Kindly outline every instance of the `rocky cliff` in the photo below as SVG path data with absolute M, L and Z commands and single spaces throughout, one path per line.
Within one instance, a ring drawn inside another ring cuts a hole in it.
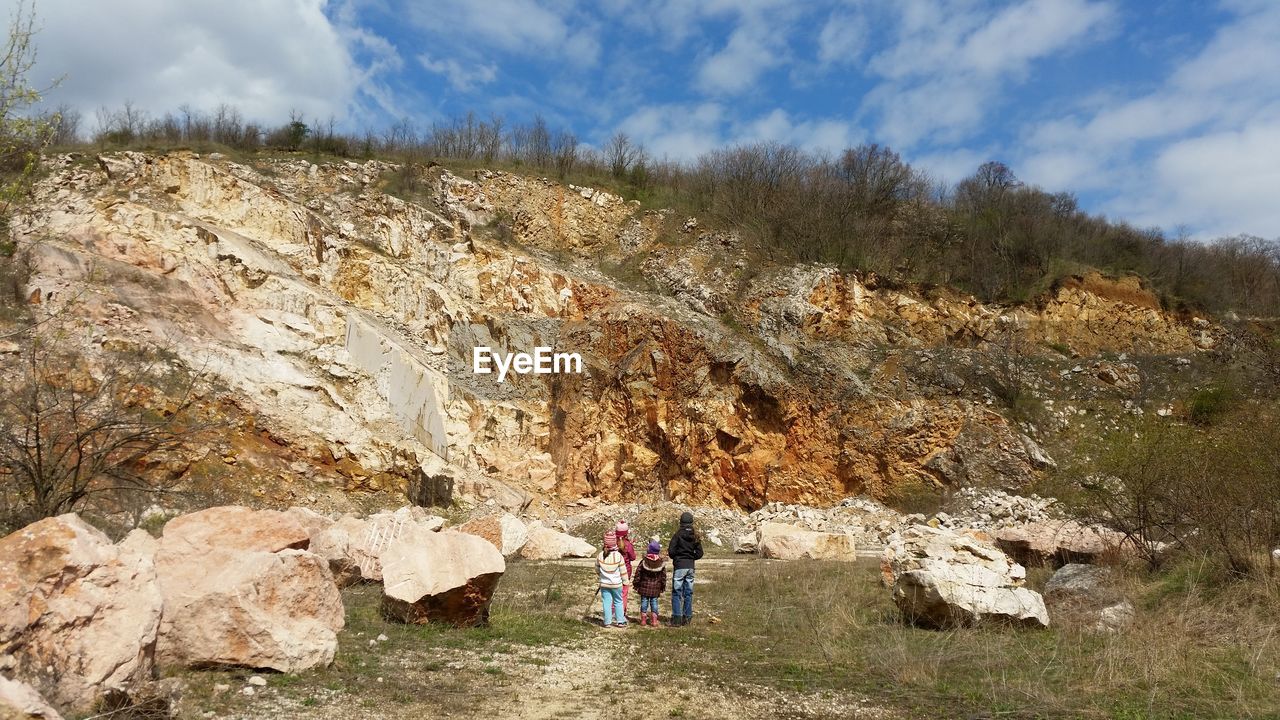
M 313 164 L 301 159 L 257 160 L 251 167 L 218 156 L 122 154 L 52 159 L 31 211 L 14 230 L 33 254 L 34 270 L 25 293 L 40 314 L 70 310 L 97 344 L 168 347 L 187 367 L 213 377 L 275 443 L 315 467 L 339 468 L 350 486 L 401 488 L 407 483 L 451 482 L 456 493 L 520 504 L 535 496 L 554 502 L 594 495 L 608 500 L 661 499 L 753 509 L 770 500 L 827 504 L 860 492 L 884 497 L 905 484 L 981 483 L 1018 488 L 1051 462 L 1029 428 L 1013 425 L 991 406 L 990 393 L 961 372 L 1016 348 L 1019 358 L 1052 351 L 1084 356 L 1107 352 L 1190 353 L 1216 345 L 1219 331 L 1207 321 L 1168 315 L 1136 279 L 1070 278 L 1031 306 L 995 308 L 954 292 L 904 289 L 819 266 L 769 266 L 733 235 L 701 228 L 696 220 L 641 208 L 607 192 L 484 170 L 467 180 L 435 167 L 428 174 L 429 199 L 412 204 L 380 191 L 392 166 L 378 161 Z M 581 374 L 477 376 L 470 365 L 476 345 L 523 352 L 540 345 L 582 355 Z

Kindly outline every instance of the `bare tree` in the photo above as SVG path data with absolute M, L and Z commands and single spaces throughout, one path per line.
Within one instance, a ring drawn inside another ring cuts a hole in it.
M 616 178 L 624 178 L 636 162 L 642 160 L 644 156 L 643 146 L 634 143 L 626 133 L 618 132 L 611 137 L 604 147 L 604 159 L 608 166 L 612 175 Z
M 177 448 L 206 426 L 195 420 L 192 412 L 197 376 L 168 370 L 163 355 L 135 359 L 116 353 L 93 363 L 63 339 L 51 343 L 46 334 L 29 334 L 20 366 L 11 368 L 0 391 L 0 472 L 9 477 L 5 485 L 18 496 L 7 498 L 20 523 L 76 510 L 92 500 L 121 503 L 140 495 L 150 495 L 170 489 L 165 477 L 157 477 L 149 466 L 152 461 Z

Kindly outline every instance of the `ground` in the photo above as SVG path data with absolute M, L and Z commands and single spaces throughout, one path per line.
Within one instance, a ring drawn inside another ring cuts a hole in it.
M 267 684 L 244 696 L 250 670 L 190 671 L 177 677 L 185 686 L 178 717 L 292 720 L 316 718 L 756 718 L 1249 718 L 1280 717 L 1280 666 L 1274 620 L 1224 612 L 1225 606 L 1204 597 L 1194 574 L 1181 574 L 1175 586 L 1133 584 L 1140 617 L 1129 633 L 1102 637 L 1060 624 L 1046 631 L 985 628 L 937 632 L 903 626 L 880 582 L 876 563 L 779 562 L 720 555 L 699 564 L 692 627 L 601 629 L 590 561 L 512 562 L 494 598 L 491 627 L 476 629 L 404 626 L 380 618 L 376 585 L 345 589 L 348 622 L 333 666 L 296 675 L 257 673 Z M 1033 572 L 1032 585 L 1042 584 L 1048 571 Z

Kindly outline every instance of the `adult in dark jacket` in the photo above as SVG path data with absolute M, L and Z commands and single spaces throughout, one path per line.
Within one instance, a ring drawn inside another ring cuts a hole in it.
M 692 614 L 693 587 L 695 562 L 703 557 L 703 550 L 700 537 L 693 526 L 694 519 L 691 512 L 684 512 L 680 517 L 680 527 L 670 540 L 668 547 L 668 556 L 673 560 L 672 611 L 672 626 L 681 626 L 689 624 Z

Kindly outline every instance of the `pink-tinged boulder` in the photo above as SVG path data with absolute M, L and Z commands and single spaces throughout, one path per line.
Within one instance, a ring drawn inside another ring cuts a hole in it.
M 62 720 L 62 716 L 44 700 L 38 691 L 25 683 L 0 676 L 0 720 Z
M 1058 520 L 1025 524 L 1001 529 L 996 534 L 996 545 L 1017 562 L 1029 567 L 1059 567 L 1072 563 L 1093 563 L 1108 555 L 1117 553 L 1124 542 L 1124 535 L 1105 528 L 1085 526 L 1070 520 Z
M 529 530 L 528 539 L 519 552 L 520 557 L 529 560 L 550 560 L 571 557 L 587 558 L 596 555 L 596 548 L 584 539 L 537 525 Z
M 1000 550 L 971 536 L 922 525 L 915 525 L 890 535 L 882 568 L 887 579 L 892 578 L 892 597 L 907 621 L 924 627 L 947 628 L 993 622 L 1029 627 L 1045 627 L 1050 623 L 1044 601 L 1040 594 L 1022 586 L 1025 580 L 1025 568 L 1013 562 Z
M 318 534 L 334 524 L 335 521 L 308 508 L 294 506 L 287 509 L 283 512 L 302 526 L 310 538 L 314 538 Z
M 492 543 L 477 536 L 455 531 L 432 532 L 413 527 L 394 540 L 381 554 L 383 574 L 383 611 L 385 615 L 409 623 L 437 622 L 462 627 L 487 625 L 491 598 L 505 569 L 503 556 Z
M 831 560 L 852 562 L 856 560 L 856 539 L 852 534 L 819 532 L 781 523 L 767 522 L 761 525 L 758 535 L 758 551 L 761 557 L 782 560 L 812 559 L 819 560 Z
M 306 530 L 285 513 L 234 508 L 215 508 L 173 519 L 166 526 L 156 554 L 157 575 L 165 606 L 157 651 L 162 663 L 193 667 L 212 666 L 239 666 L 293 672 L 331 663 L 337 648 L 337 632 L 344 626 L 344 610 L 340 594 L 326 559 L 296 547 L 307 542 Z M 222 522 L 236 523 L 234 527 L 221 527 Z
M 106 691 L 127 689 L 149 681 L 154 675 L 154 657 L 162 603 L 151 554 L 154 541 L 143 531 L 135 531 L 118 545 L 73 514 L 40 520 L 0 540 L 0 672 L 32 684 L 56 706 L 75 712 L 88 711 Z
M 323 557 L 328 561 L 338 583 L 343 587 L 359 582 L 382 582 L 380 554 L 387 545 L 410 527 L 436 532 L 445 525 L 444 519 L 433 515 L 418 507 L 405 507 L 392 512 L 381 512 L 364 519 L 349 515 L 345 515 L 313 537 L 309 550 Z
M 510 513 L 499 515 L 492 515 L 471 520 L 457 528 L 462 532 L 482 537 L 491 543 L 506 557 L 511 557 L 517 554 L 529 540 L 529 530 L 525 523 Z
M 310 535 L 305 527 L 290 513 L 271 510 L 258 510 L 237 506 L 223 506 L 210 508 L 174 518 L 166 524 L 163 532 L 164 544 L 170 551 L 180 550 L 198 552 L 206 548 L 271 552 L 289 549 L 305 550 L 309 547 Z

